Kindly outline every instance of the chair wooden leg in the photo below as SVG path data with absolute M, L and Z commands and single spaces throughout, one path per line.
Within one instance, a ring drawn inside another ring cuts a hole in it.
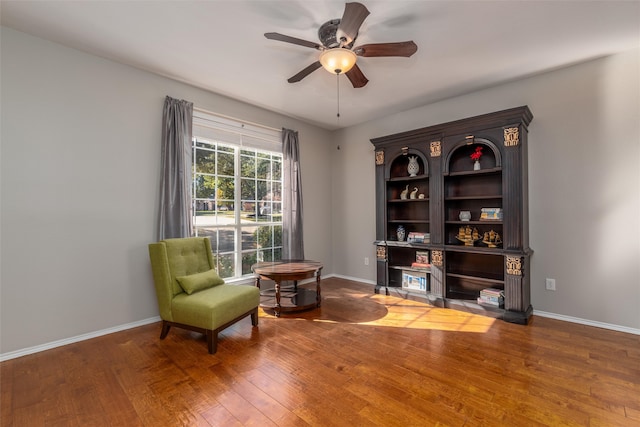
M 218 331 L 208 330 L 207 329 L 206 334 L 209 354 L 215 354 L 217 351 L 217 349 Z
M 167 323 L 169 322 L 163 320 L 162 328 L 160 336 L 161 341 L 164 337 L 165 339 L 171 327 L 170 323 Z
M 241 315 L 214 330 L 209 330 L 199 327 L 163 320 L 160 339 L 164 339 L 167 335 L 171 327 L 174 326 L 201 333 L 206 335 L 208 350 L 209 354 L 215 354 L 217 351 L 218 333 L 236 322 L 250 315 L 253 326 L 258 326 L 258 307 Z

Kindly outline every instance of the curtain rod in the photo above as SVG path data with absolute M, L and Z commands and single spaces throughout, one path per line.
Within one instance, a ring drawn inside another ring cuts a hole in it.
M 229 116 L 213 112 L 200 108 L 194 106 L 192 110 L 204 113 L 209 114 L 223 118 L 236 121 L 241 123 L 263 128 L 269 130 L 279 132 L 283 130 L 264 125 L 239 119 Z

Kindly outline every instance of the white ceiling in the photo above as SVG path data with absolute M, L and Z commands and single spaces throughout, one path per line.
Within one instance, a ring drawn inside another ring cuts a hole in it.
M 640 46 L 640 1 L 445 1 L 360 0 L 372 12 L 363 23 L 356 44 L 414 40 L 419 50 L 410 58 L 358 58 L 358 64 L 370 81 L 364 88 L 354 89 L 344 75 L 340 77 L 340 120 L 336 118 L 337 98 L 336 76 L 320 68 L 298 83 L 290 84 L 285 80 L 317 60 L 319 52 L 313 49 L 266 39 L 264 32 L 276 32 L 316 42 L 318 27 L 329 19 L 341 18 L 344 8 L 344 1 L 244 1 L 113 1 L 0 1 L 1 25 L 168 77 L 331 129 L 349 126 L 515 79 Z

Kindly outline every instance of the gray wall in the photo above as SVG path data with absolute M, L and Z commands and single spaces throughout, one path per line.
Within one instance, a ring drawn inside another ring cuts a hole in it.
M 330 168 L 330 132 L 280 115 L 68 48 L 2 27 L 1 40 L 1 149 L 1 291 L 0 314 L 1 330 L 0 353 L 6 353 L 149 319 L 158 315 L 146 244 L 154 241 L 157 210 L 162 108 L 165 95 L 192 101 L 197 107 L 277 128 L 288 127 L 299 131 L 303 176 L 306 252 L 307 257 L 324 261 L 326 274 L 332 273 L 330 237 L 326 231 L 331 228 L 331 188 L 324 176 Z
M 277 128 L 285 126 L 300 131 L 303 174 L 306 256 L 325 262 L 325 272 L 373 283 L 375 279 L 374 159 L 371 138 L 525 104 L 533 111 L 534 119 L 530 129 L 530 241 L 535 253 L 532 259 L 532 299 L 535 310 L 640 330 L 640 229 L 634 221 L 640 211 L 639 51 L 632 51 L 425 106 L 333 133 L 269 111 L 4 28 L 1 35 L 1 138 L 0 355 L 143 321 L 158 316 L 146 246 L 154 239 L 159 170 L 161 113 L 165 95 L 191 100 L 201 108 Z M 556 278 L 558 291 L 544 291 L 544 278 Z
M 333 263 L 336 273 L 375 282 L 374 262 L 364 266 L 364 257 L 375 260 L 374 239 L 374 154 L 369 139 L 381 136 L 522 105 L 529 105 L 534 116 L 529 135 L 530 246 L 534 251 L 531 268 L 532 306 L 540 312 L 640 331 L 640 229 L 637 220 L 640 210 L 640 51 L 633 50 L 425 106 L 340 131 L 335 140 L 333 154 Z M 558 284 L 555 292 L 545 290 L 545 278 L 555 278 Z

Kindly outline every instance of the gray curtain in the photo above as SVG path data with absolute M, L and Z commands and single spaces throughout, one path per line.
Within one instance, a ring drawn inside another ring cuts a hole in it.
M 302 190 L 299 151 L 298 132 L 283 128 L 282 132 L 283 142 L 283 192 L 282 196 L 283 204 L 283 250 L 282 259 L 304 259 L 303 231 L 302 220 L 303 216 L 302 207 Z
M 193 109 L 193 103 L 182 100 L 177 100 L 167 96 L 164 103 L 162 137 L 160 203 L 158 229 L 158 240 L 169 238 L 188 237 L 192 235 L 191 210 L 191 164 L 192 160 L 191 149 Z

